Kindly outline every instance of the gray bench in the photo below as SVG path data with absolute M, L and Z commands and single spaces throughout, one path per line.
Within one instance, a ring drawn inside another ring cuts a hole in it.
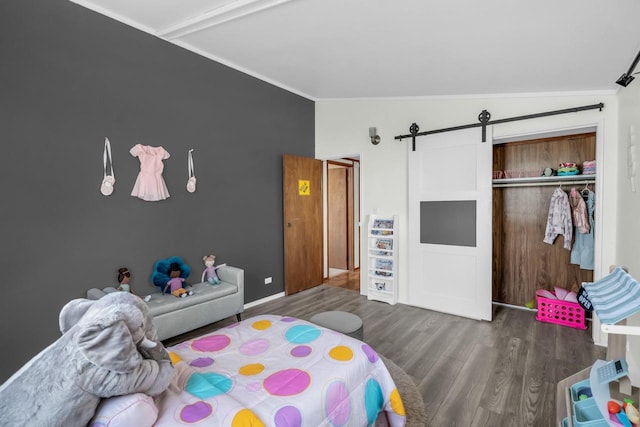
M 159 339 L 164 340 L 235 315 L 239 322 L 244 308 L 244 270 L 236 267 L 228 266 L 222 266 L 215 271 L 222 282 L 218 285 L 212 285 L 205 282 L 192 285 L 193 295 L 183 298 L 179 298 L 172 295 L 158 292 L 150 294 L 150 299 L 147 303 L 150 311 L 153 316 Z M 87 291 L 87 299 L 98 299 L 109 292 L 116 292 L 116 288 L 108 287 L 102 289 L 92 288 Z

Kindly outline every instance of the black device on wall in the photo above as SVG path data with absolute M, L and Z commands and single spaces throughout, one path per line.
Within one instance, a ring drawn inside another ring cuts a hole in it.
M 618 84 L 624 87 L 627 87 L 634 79 L 633 75 L 633 71 L 640 61 L 640 51 L 639 51 L 630 67 L 629 67 L 628 71 L 621 76 L 616 82 Z

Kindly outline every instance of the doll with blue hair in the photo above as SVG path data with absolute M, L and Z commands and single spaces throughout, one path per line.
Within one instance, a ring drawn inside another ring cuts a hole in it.
M 162 259 L 157 261 L 154 266 L 154 272 L 151 278 L 153 284 L 159 288 L 161 293 L 170 293 L 175 296 L 183 298 L 193 294 L 193 291 L 185 289 L 186 279 L 190 274 L 190 267 L 179 257 L 175 256 L 166 259 Z

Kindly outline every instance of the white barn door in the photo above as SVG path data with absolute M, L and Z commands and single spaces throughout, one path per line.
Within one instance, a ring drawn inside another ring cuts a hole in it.
M 412 305 L 441 312 L 477 319 L 492 320 L 492 143 L 492 129 L 489 125 L 487 129 L 487 142 L 481 142 L 481 129 L 477 128 L 424 136 L 416 140 L 416 152 L 408 142 L 409 186 L 409 301 Z

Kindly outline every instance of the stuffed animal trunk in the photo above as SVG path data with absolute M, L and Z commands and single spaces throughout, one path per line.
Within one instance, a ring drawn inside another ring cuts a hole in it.
M 0 427 L 31 426 L 86 426 L 94 414 L 101 398 L 140 392 L 153 396 L 158 395 L 167 388 L 173 376 L 173 369 L 167 352 L 159 341 L 146 305 L 140 298 L 125 292 L 115 292 L 96 301 L 83 299 L 73 300 L 62 309 L 60 316 L 61 337 L 26 364 L 0 387 Z

